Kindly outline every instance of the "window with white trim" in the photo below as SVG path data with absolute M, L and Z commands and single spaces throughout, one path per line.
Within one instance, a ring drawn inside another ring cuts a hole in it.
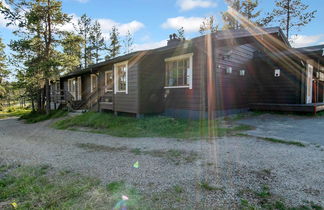
M 126 61 L 127 62 L 118 63 L 114 65 L 114 69 L 115 81 L 114 85 L 115 93 L 118 92 L 125 92 L 127 95 L 128 91 L 128 62 Z
M 111 71 L 106 71 L 105 74 L 105 91 L 108 92 L 113 91 L 113 72 Z
M 91 74 L 91 92 L 94 92 L 97 88 L 97 76 L 95 74 Z
M 166 67 L 166 69 L 165 88 L 187 88 L 192 89 L 192 61 L 193 53 L 188 53 L 190 54 L 186 54 L 178 56 L 165 59 Z

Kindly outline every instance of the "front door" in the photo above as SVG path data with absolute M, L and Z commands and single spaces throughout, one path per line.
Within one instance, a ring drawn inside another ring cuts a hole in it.
M 313 66 L 309 64 L 307 66 L 307 87 L 306 98 L 306 102 L 307 104 L 312 103 L 312 96 L 313 92 L 312 94 L 313 88 Z

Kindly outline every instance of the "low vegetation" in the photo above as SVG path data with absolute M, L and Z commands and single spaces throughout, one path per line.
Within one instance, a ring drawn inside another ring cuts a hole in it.
M 30 112 L 21 116 L 20 119 L 21 119 L 28 123 L 35 123 L 51 119 L 54 119 L 66 116 L 68 113 L 67 111 L 63 110 L 54 110 L 56 111 L 52 111 L 48 114 L 35 112 Z
M 141 192 L 132 186 L 121 180 L 116 180 L 105 184 L 94 178 L 84 176 L 71 171 L 65 170 L 58 171 L 53 168 L 46 165 L 41 166 L 0 165 L 0 209 L 13 209 L 13 204 L 17 205 L 16 209 L 120 209 L 150 209 L 172 209 L 176 208 L 187 209 L 205 209 L 203 201 L 199 202 L 193 201 L 189 191 L 182 185 L 177 184 L 166 190 L 161 192 Z M 305 205 L 293 208 L 286 205 L 284 200 L 272 194 L 270 189 L 266 184 L 258 190 L 243 190 L 239 196 L 242 200 L 239 209 L 254 210 L 254 209 L 303 210 L 320 210 L 324 208 L 313 203 L 305 203 Z M 221 192 L 225 193 L 225 189 L 212 186 L 206 182 L 199 182 L 196 189 L 203 193 L 212 194 Z M 215 203 L 216 207 L 219 204 Z
M 55 123 L 53 127 L 60 129 L 75 129 L 79 127 L 83 127 L 92 128 L 92 132 L 102 133 L 120 137 L 166 137 L 184 139 L 192 139 L 210 135 L 215 136 L 221 136 L 230 135 L 240 131 L 251 129 L 251 127 L 246 125 L 230 126 L 224 126 L 221 122 L 216 120 L 209 122 L 206 120 L 192 120 L 176 119 L 168 117 L 158 116 L 147 117 L 139 119 L 133 117 L 119 116 L 117 117 L 109 113 L 101 113 L 89 112 L 81 115 L 62 120 Z
M 134 209 L 143 209 L 144 203 L 140 201 L 142 197 L 135 189 L 121 182 L 115 182 L 109 183 L 106 187 L 100 183 L 97 179 L 86 177 L 67 171 L 57 171 L 47 166 L 29 167 L 25 166 L 21 167 L 17 166 L 0 166 L 0 205 L 0 209 L 12 209 L 12 203 L 16 203 L 18 209 L 113 209 L 120 200 L 122 200 L 122 195 L 126 195 L 129 199 L 126 203 L 127 207 Z
M 257 138 L 258 139 L 271 142 L 276 143 L 291 145 L 293 145 L 301 147 L 305 147 L 306 145 L 300 142 L 294 141 L 285 140 L 273 138 L 267 137 L 258 137 L 247 134 L 241 133 L 237 133 L 236 136 L 249 137 Z
M 8 108 L 2 108 L 0 111 L 0 119 L 4 119 L 10 117 L 18 117 L 29 113 L 32 111 L 28 108 L 22 108 L 10 107 Z
M 298 206 L 294 207 L 291 207 L 285 204 L 284 200 L 277 196 L 271 193 L 270 189 L 268 185 L 263 185 L 260 190 L 256 191 L 252 190 L 243 190 L 251 197 L 253 197 L 253 203 L 250 202 L 246 199 L 241 199 L 240 209 L 247 210 L 255 210 L 259 209 L 274 210 L 321 210 L 324 208 L 320 206 L 313 203 L 307 203 L 307 202 L 303 205 Z
M 112 147 L 104 145 L 100 145 L 91 143 L 80 143 L 75 145 L 78 147 L 84 149 L 90 152 L 119 152 L 123 151 L 125 152 L 129 152 L 135 155 L 149 155 L 153 157 L 157 157 L 166 159 L 177 165 L 183 163 L 191 163 L 197 160 L 198 159 L 198 155 L 196 152 L 173 149 L 167 150 L 143 150 L 139 148 L 130 149 L 124 146 L 122 147 Z

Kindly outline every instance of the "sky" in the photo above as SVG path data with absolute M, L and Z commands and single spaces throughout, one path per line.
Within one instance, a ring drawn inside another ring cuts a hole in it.
M 77 22 L 78 17 L 85 13 L 92 18 L 100 22 L 105 36 L 108 37 L 111 27 L 115 25 L 118 27 L 122 39 L 129 29 L 134 36 L 135 49 L 138 50 L 154 48 L 166 45 L 169 34 L 173 33 L 183 25 L 186 37 L 189 39 L 199 35 L 198 31 L 201 23 L 206 16 L 214 15 L 218 24 L 222 25 L 221 12 L 226 11 L 227 6 L 223 0 L 63 0 L 63 11 L 71 15 L 72 19 L 70 23 L 64 27 L 68 30 L 73 30 L 73 23 Z M 323 25 L 324 17 L 324 0 L 303 0 L 304 3 L 309 4 L 311 10 L 317 10 L 316 17 L 311 23 L 297 32 L 299 36 L 294 41 L 293 46 L 298 47 L 320 44 L 324 44 L 324 29 Z M 0 14 L 0 37 L 2 37 L 5 43 L 9 43 L 14 37 L 12 33 L 12 28 L 6 28 L 5 24 L 6 22 Z M 274 2 L 274 0 L 259 0 L 259 9 L 264 14 L 272 10 Z M 272 24 L 273 27 L 279 24 Z

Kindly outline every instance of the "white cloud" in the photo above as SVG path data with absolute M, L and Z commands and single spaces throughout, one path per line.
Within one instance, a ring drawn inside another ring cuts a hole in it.
M 167 40 L 161 40 L 163 41 L 156 42 L 152 42 L 140 44 L 134 44 L 134 50 L 136 51 L 141 50 L 145 50 L 157 48 L 162 47 L 167 45 Z
M 323 41 L 324 39 L 324 34 L 320 34 L 318 35 L 313 35 L 309 36 L 305 35 L 296 35 L 291 37 L 292 42 L 292 46 L 298 48 L 298 47 L 302 47 L 314 45 L 320 44 L 324 43 Z
M 206 8 L 215 7 L 218 5 L 214 2 L 209 0 L 177 0 L 177 5 L 180 7 L 181 11 L 185 11 L 192 10 L 192 9 L 200 7 L 201 8 Z
M 119 23 L 115 21 L 110 19 L 101 18 L 99 19 L 93 19 L 93 21 L 97 20 L 100 24 L 102 29 L 103 35 L 106 38 L 108 38 L 112 27 L 115 26 L 117 27 L 119 32 L 121 36 L 125 36 L 129 30 L 132 34 L 133 34 L 145 27 L 143 23 L 140 22 L 135 20 L 127 23 Z M 74 25 L 77 25 L 79 17 L 75 14 L 70 14 L 71 18 L 72 17 L 71 21 L 63 26 L 62 27 L 61 29 L 64 30 L 70 31 L 74 31 Z
M 185 32 L 195 32 L 199 31 L 200 26 L 204 20 L 204 18 L 200 17 L 190 17 L 186 18 L 186 17 L 179 16 L 179 17 L 172 18 L 168 18 L 167 21 L 162 24 L 162 27 L 166 29 L 176 29 L 176 30 L 182 27 L 184 28 Z
M 7 28 L 11 30 L 16 30 L 19 28 L 15 25 L 11 25 L 7 26 L 7 25 L 10 21 L 5 19 L 5 17 L 1 12 L 0 14 L 0 28 L 3 27 L 3 28 Z M 11 9 L 10 5 L 9 5 L 3 0 L 4 1 L 0 0 L 3 6 L 7 8 Z
M 133 34 L 143 28 L 144 28 L 144 24 L 140 22 L 135 20 L 128 23 L 119 23 L 113 20 L 109 19 L 98 19 L 98 21 L 101 25 L 103 33 L 108 33 L 110 32 L 112 27 L 115 26 L 117 27 L 119 32 L 121 36 L 123 36 L 127 34 L 127 31 L 129 31 Z

